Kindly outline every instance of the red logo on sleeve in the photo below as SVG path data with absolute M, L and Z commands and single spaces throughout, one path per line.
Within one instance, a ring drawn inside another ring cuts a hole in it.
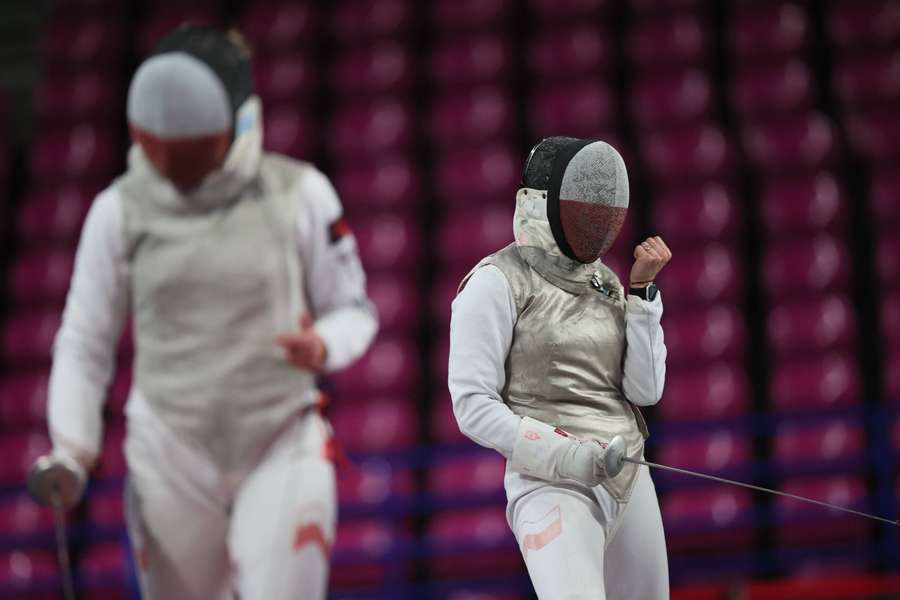
M 352 234 L 351 228 L 344 217 L 340 217 L 329 225 L 329 237 L 330 243 L 334 244 L 343 238 L 344 236 Z

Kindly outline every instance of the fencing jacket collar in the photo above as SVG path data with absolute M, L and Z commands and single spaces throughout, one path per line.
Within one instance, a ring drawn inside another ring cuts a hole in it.
M 187 192 L 180 191 L 156 170 L 138 144 L 133 144 L 129 151 L 128 160 L 129 173 L 141 179 L 144 191 L 156 201 L 177 212 L 204 212 L 231 204 L 239 198 L 242 192 L 258 175 L 262 154 L 262 112 L 260 99 L 256 96 L 251 96 L 238 111 L 236 136 L 230 148 L 223 166 L 207 176 L 201 184 Z
M 517 193 L 514 220 L 514 229 L 515 241 L 520 254 L 527 264 L 545 279 L 554 285 L 573 294 L 581 294 L 590 289 L 591 279 L 600 268 L 601 263 L 599 259 L 592 263 L 582 263 L 565 256 L 559 248 L 553 236 L 547 216 L 545 191 L 526 188 L 522 188 Z

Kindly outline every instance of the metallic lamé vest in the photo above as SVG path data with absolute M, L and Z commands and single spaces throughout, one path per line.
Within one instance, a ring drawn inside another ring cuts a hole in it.
M 162 420 L 184 440 L 202 451 L 224 469 L 242 469 L 256 462 L 283 426 L 313 398 L 314 376 L 289 365 L 275 339 L 278 334 L 295 330 L 300 312 L 304 309 L 302 273 L 297 252 L 295 229 L 300 201 L 295 186 L 306 165 L 282 157 L 264 156 L 258 177 L 237 198 L 214 209 L 193 209 L 141 172 L 128 172 L 116 182 L 122 199 L 130 278 L 130 292 L 135 332 L 135 385 Z
M 629 456 L 641 457 L 647 430 L 639 409 L 626 400 L 622 388 L 623 362 L 625 347 L 625 310 L 624 291 L 617 277 L 610 269 L 598 263 L 596 276 L 579 294 L 567 291 L 547 281 L 523 259 L 517 246 L 513 244 L 483 259 L 472 272 L 485 265 L 494 265 L 505 275 L 514 298 L 517 316 L 512 341 L 505 365 L 506 381 L 502 396 L 513 412 L 559 427 L 582 440 L 592 439 L 604 442 L 619 434 L 625 438 Z M 628 464 L 618 476 L 602 484 L 619 501 L 628 500 L 637 474 L 637 466 Z

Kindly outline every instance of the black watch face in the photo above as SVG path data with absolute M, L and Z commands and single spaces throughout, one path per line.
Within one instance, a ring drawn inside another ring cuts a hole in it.
M 649 301 L 654 301 L 658 291 L 658 289 L 656 285 L 652 283 L 645 288 L 646 292 L 646 299 Z

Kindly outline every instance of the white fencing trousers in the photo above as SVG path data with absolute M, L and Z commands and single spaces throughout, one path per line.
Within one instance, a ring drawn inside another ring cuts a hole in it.
M 138 565 L 143 600 L 227 600 L 239 596 L 241 600 L 324 599 L 327 591 L 329 549 L 334 538 L 336 514 L 335 468 L 322 452 L 329 435 L 326 422 L 316 411 L 309 411 L 280 433 L 261 462 L 244 476 L 229 478 L 199 452 L 183 443 L 153 415 L 129 420 L 125 449 L 129 472 L 126 506 L 129 532 Z
M 600 486 L 592 489 L 583 486 L 551 483 L 523 476 L 507 468 L 505 482 L 508 498 L 507 518 L 517 540 L 537 595 L 542 600 L 667 600 L 669 596 L 667 556 L 661 516 L 655 489 L 647 467 L 642 466 L 630 500 L 625 504 L 619 504 Z

